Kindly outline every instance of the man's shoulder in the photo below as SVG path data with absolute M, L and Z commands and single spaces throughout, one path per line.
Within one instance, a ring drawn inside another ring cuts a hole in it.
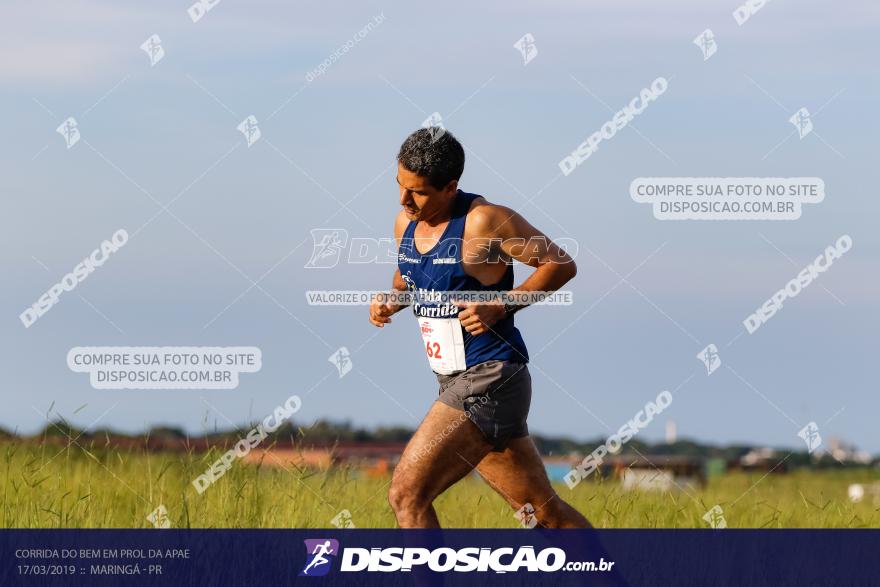
M 466 217 L 466 231 L 471 237 L 488 236 L 495 233 L 498 227 L 507 222 L 515 211 L 506 206 L 489 202 L 484 196 L 479 196 L 472 203 Z

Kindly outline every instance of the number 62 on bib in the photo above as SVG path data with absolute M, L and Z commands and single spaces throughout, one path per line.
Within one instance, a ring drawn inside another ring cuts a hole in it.
M 449 375 L 466 370 L 465 351 L 461 324 L 457 318 L 419 318 L 419 324 L 427 357 L 432 370 L 439 374 Z

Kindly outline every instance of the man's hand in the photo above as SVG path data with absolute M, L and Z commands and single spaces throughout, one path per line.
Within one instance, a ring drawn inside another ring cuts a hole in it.
M 398 304 L 390 302 L 388 294 L 380 292 L 373 297 L 370 307 L 370 322 L 376 326 L 381 328 L 387 323 L 393 322 L 390 317 L 402 307 Z
M 458 316 L 460 322 L 467 332 L 475 336 L 486 333 L 500 320 L 504 317 L 505 313 L 504 307 L 500 302 L 479 304 L 467 302 L 456 302 L 457 307 L 462 308 Z

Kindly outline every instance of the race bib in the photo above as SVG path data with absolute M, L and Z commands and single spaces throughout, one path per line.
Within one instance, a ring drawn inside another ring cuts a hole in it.
M 465 351 L 461 324 L 457 318 L 429 318 L 421 317 L 418 319 L 422 335 L 424 347 L 432 370 L 439 374 L 449 375 L 466 370 Z

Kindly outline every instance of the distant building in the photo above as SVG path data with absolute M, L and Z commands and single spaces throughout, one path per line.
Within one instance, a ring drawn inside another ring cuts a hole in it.
M 740 468 L 744 470 L 755 470 L 771 472 L 783 472 L 787 471 L 787 465 L 784 459 L 777 450 L 767 447 L 761 447 L 759 448 L 753 448 L 747 453 L 740 458 L 738 462 L 729 463 L 730 468 Z
M 623 490 L 662 491 L 688 490 L 705 486 L 706 480 L 705 459 L 698 457 L 663 455 L 648 455 L 646 456 L 622 456 L 606 459 L 602 467 L 604 475 L 610 474 L 619 479 Z
M 860 451 L 853 445 L 849 444 L 837 437 L 829 437 L 826 450 L 820 449 L 816 451 L 818 457 L 822 454 L 827 454 L 839 462 L 844 463 L 870 464 L 872 459 L 871 455 L 865 451 Z
M 283 467 L 289 464 L 324 469 L 336 466 L 348 465 L 365 471 L 370 474 L 382 475 L 388 473 L 399 460 L 407 443 L 389 442 L 366 443 L 362 442 L 338 442 L 331 444 L 318 444 L 302 446 L 285 446 L 277 445 L 270 448 L 255 448 L 244 458 L 244 462 L 259 462 L 265 465 Z

